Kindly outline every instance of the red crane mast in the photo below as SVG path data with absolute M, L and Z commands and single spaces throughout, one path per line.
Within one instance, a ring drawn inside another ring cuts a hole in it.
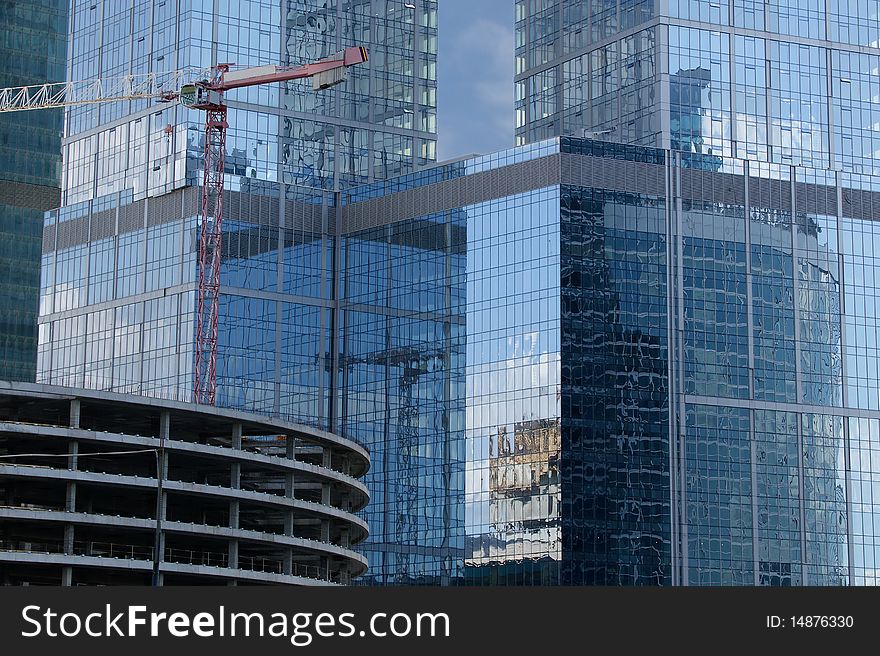
M 216 65 L 212 79 L 183 87 L 179 93 L 182 105 L 206 111 L 204 142 L 204 166 L 199 234 L 197 313 L 195 360 L 194 402 L 211 405 L 216 403 L 217 358 L 219 327 L 219 311 L 226 131 L 228 127 L 227 110 L 223 95 L 226 90 L 312 77 L 314 90 L 327 88 L 343 81 L 347 67 L 367 61 L 368 55 L 364 47 L 352 47 L 326 59 L 299 67 L 291 68 L 272 65 L 231 71 L 228 64 Z

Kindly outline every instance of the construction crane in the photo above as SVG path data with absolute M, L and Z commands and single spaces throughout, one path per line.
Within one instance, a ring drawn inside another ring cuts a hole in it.
M 417 481 L 420 475 L 416 469 L 413 459 L 419 450 L 420 410 L 414 392 L 422 377 L 436 370 L 431 367 L 438 364 L 444 371 L 449 372 L 449 349 L 426 345 L 423 349 L 409 346 L 391 348 L 366 354 L 361 356 L 338 354 L 337 368 L 345 373 L 352 367 L 365 364 L 400 370 L 397 379 L 397 416 L 394 447 L 397 457 L 394 467 L 395 475 L 391 477 L 392 463 L 388 461 L 392 450 L 387 444 L 382 450 L 385 479 L 383 504 L 387 510 L 390 506 L 389 488 L 393 481 L 396 522 L 393 528 L 397 539 L 403 544 L 416 544 L 419 538 L 416 517 L 418 513 L 419 492 Z M 393 583 L 407 583 L 412 575 L 408 552 L 401 551 L 395 554 L 394 576 Z M 325 371 L 332 372 L 333 358 L 329 352 L 317 356 L 316 360 L 323 360 Z M 386 511 L 383 540 L 387 540 L 391 529 L 389 524 L 392 514 Z M 449 476 L 448 466 L 444 461 L 444 475 Z M 385 441 L 391 436 L 386 432 Z
M 343 82 L 348 68 L 367 61 L 368 53 L 364 47 L 350 47 L 332 56 L 298 67 L 270 65 L 233 70 L 232 64 L 219 64 L 210 69 L 186 69 L 164 73 L 151 73 L 75 82 L 66 82 L 0 89 L 0 112 L 61 108 L 100 103 L 152 98 L 168 101 L 178 100 L 186 107 L 205 111 L 204 165 L 199 235 L 197 313 L 194 395 L 194 402 L 211 405 L 216 404 L 216 389 L 221 247 L 222 237 L 225 148 L 228 109 L 223 93 L 239 88 L 311 78 L 315 92 Z

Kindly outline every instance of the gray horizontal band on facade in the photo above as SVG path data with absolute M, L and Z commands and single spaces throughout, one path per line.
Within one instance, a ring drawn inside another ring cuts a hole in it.
M 547 156 L 418 187 L 341 207 L 341 233 L 347 235 L 435 213 L 460 209 L 483 202 L 524 193 L 560 184 L 560 154 L 552 154 Z
M 235 500 L 270 506 L 276 506 L 299 511 L 307 518 L 322 518 L 340 521 L 361 531 L 353 531 L 351 539 L 352 543 L 357 543 L 368 536 L 368 525 L 364 520 L 348 512 L 318 503 L 299 500 L 261 492 L 171 480 L 163 480 L 163 489 L 168 492 L 175 492 L 200 497 L 208 497 Z M 0 463 L 0 475 L 12 478 L 59 480 L 129 488 L 140 488 L 152 490 L 156 489 L 156 479 L 146 477 L 35 466 L 12 465 Z
M 6 433 L 16 435 L 49 436 L 88 442 L 144 446 L 152 448 L 163 447 L 166 451 L 188 453 L 230 461 L 248 462 L 263 465 L 283 471 L 289 471 L 309 474 L 319 480 L 338 483 L 361 493 L 363 497 L 361 505 L 353 510 L 359 510 L 368 503 L 369 495 L 367 488 L 361 481 L 337 471 L 300 461 L 279 457 L 274 457 L 248 451 L 170 439 L 161 440 L 158 438 L 128 435 L 79 429 L 0 421 L 0 434 Z
M 571 185 L 661 196 L 665 196 L 665 166 L 625 160 L 617 160 L 565 153 L 561 153 L 561 183 Z
M 114 208 L 91 213 L 48 225 L 44 228 L 43 253 L 66 249 L 91 242 L 181 220 L 201 216 L 201 187 L 190 186 L 162 195 L 150 197 Z M 279 200 L 273 196 L 226 190 L 224 194 L 224 221 L 278 229 L 280 225 Z M 322 205 L 289 200 L 285 204 L 285 224 L 282 228 L 293 235 L 312 234 L 316 239 L 335 232 L 336 207 L 327 207 L 326 223 Z M 271 188 L 277 191 L 280 186 L 276 184 Z M 56 202 L 49 210 L 58 207 Z
M 750 399 L 743 399 L 686 395 L 684 399 L 686 404 L 719 407 L 727 407 L 760 410 L 778 411 L 802 414 L 812 414 L 850 418 L 860 418 L 880 420 L 880 411 L 838 406 L 820 406 L 802 403 L 765 401 Z
M 61 189 L 57 187 L 4 180 L 0 179 L 0 205 L 5 205 L 29 209 L 42 212 L 48 211 L 58 207 L 61 201 Z
M 749 207 L 757 209 L 765 209 L 792 212 L 791 179 L 766 178 L 698 169 L 680 168 L 681 188 L 677 191 L 682 200 L 698 203 L 714 203 L 744 207 L 747 184 L 749 195 Z M 653 164 L 562 153 L 562 183 L 576 186 L 653 195 L 664 197 L 664 167 Z M 837 187 L 806 182 L 797 180 L 797 171 L 803 169 L 795 167 L 795 213 L 834 216 L 838 213 Z M 875 220 L 880 216 L 880 192 L 862 189 L 843 188 L 840 213 L 843 218 Z
M 270 432 L 279 432 L 293 435 L 307 442 L 321 446 L 342 448 L 361 457 L 360 465 L 365 473 L 369 464 L 369 454 L 363 446 L 351 440 L 320 429 L 249 412 L 233 410 L 213 406 L 199 405 L 155 397 L 126 395 L 114 392 L 63 387 L 39 383 L 24 383 L 4 381 L 0 380 L 0 393 L 11 396 L 31 397 L 39 400 L 52 399 L 68 400 L 79 399 L 117 404 L 127 409 L 141 407 L 157 411 L 166 410 L 179 412 L 192 417 L 204 415 L 213 419 L 228 420 L 231 425 L 238 423 Z
M 367 565 L 367 560 L 365 556 L 350 549 L 329 543 L 297 537 L 214 525 L 194 524 L 163 520 L 161 529 L 166 532 L 217 538 L 226 540 L 230 539 L 299 548 L 309 554 L 321 554 L 334 556 L 360 564 L 365 572 Z M 155 519 L 104 515 L 56 510 L 40 510 L 0 506 L 0 518 L 25 521 L 53 522 L 97 526 L 109 526 L 151 531 L 155 530 L 156 523 Z
M 0 562 L 27 564 L 39 564 L 63 566 L 78 566 L 105 569 L 151 571 L 153 566 L 151 561 L 118 558 L 49 553 L 0 551 Z M 334 582 L 291 575 L 277 574 L 252 570 L 237 569 L 199 565 L 191 565 L 162 561 L 161 572 L 168 573 L 187 574 L 197 576 L 207 576 L 246 581 L 257 581 L 272 584 L 285 584 L 303 586 L 338 586 Z
M 326 223 L 320 205 L 287 200 L 284 230 L 316 236 L 353 233 L 399 222 L 428 214 L 458 209 L 474 204 L 560 184 L 560 154 L 546 156 L 399 192 L 338 208 L 328 206 Z M 148 225 L 158 225 L 198 214 L 196 210 L 186 212 L 182 196 L 194 194 L 199 188 L 191 187 L 161 197 L 145 199 L 119 208 L 118 226 L 115 234 L 123 234 L 144 228 L 143 216 L 146 212 Z M 224 195 L 225 221 L 245 223 L 272 228 L 279 227 L 277 198 L 227 191 Z M 44 239 L 44 253 L 68 248 L 90 242 L 90 221 L 106 226 L 110 210 L 57 223 L 57 237 L 47 230 Z M 105 227 L 95 234 L 103 235 L 108 231 Z
M 273 233 L 262 235 L 262 229 L 284 229 L 277 242 L 284 243 L 287 236 L 307 240 L 319 240 L 324 236 L 347 235 L 435 213 L 460 209 L 475 204 L 560 184 L 663 196 L 665 191 L 664 167 L 660 165 L 566 153 L 559 153 L 453 179 L 429 184 L 336 208 L 328 207 L 325 222 L 322 205 L 287 200 L 285 211 L 285 227 L 279 225 L 278 198 L 226 190 L 224 197 L 227 221 L 257 226 L 268 250 L 278 248 Z M 116 209 L 108 210 L 46 226 L 43 239 L 43 252 L 47 253 L 138 230 L 199 215 L 199 187 L 188 187 L 169 194 L 134 202 Z M 743 175 L 682 167 L 680 195 L 684 201 L 744 205 L 746 179 Z M 751 177 L 748 181 L 751 207 L 791 212 L 790 179 Z M 838 211 L 836 186 L 802 182 L 795 178 L 796 212 L 834 216 Z M 841 214 L 845 218 L 874 220 L 880 213 L 880 192 L 854 188 L 843 188 Z M 228 245 L 248 232 L 229 230 L 224 237 Z

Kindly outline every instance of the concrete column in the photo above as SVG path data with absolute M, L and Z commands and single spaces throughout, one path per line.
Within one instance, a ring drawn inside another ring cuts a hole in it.
M 80 428 L 81 408 L 81 404 L 80 399 L 73 399 L 70 403 L 70 419 L 69 424 L 71 428 Z
M 76 494 L 77 486 L 76 482 L 68 482 L 67 485 L 65 510 L 68 512 L 75 512 L 76 508 Z
M 72 470 L 76 470 L 78 467 L 78 441 L 70 441 L 68 444 L 68 469 Z
M 65 525 L 64 534 L 64 553 L 69 554 L 73 554 L 73 549 L 75 537 L 75 525 L 71 523 Z M 76 508 L 76 482 L 67 482 L 65 511 L 70 512 L 75 512 Z M 62 585 L 69 585 L 69 583 L 62 582 Z
M 237 422 L 233 424 L 232 439 L 232 448 L 241 450 L 242 436 L 242 427 L 241 423 Z
M 64 554 L 74 554 L 75 530 L 75 524 L 69 523 L 64 526 Z M 76 497 L 77 487 L 76 482 L 70 481 L 66 485 L 65 511 L 70 512 L 76 512 Z M 76 470 L 78 466 L 78 444 L 75 440 L 68 443 L 68 470 Z M 79 399 L 74 399 L 71 403 L 71 427 L 79 427 L 80 408 Z M 62 567 L 61 585 L 67 587 L 72 586 L 72 567 Z
M 170 412 L 166 410 L 162 410 L 160 416 L 159 435 L 160 439 L 169 439 L 170 435 Z
M 168 477 L 168 453 L 165 449 L 165 442 L 170 436 L 170 413 L 165 410 L 160 412 L 159 423 L 159 436 L 160 444 L 156 462 L 157 491 L 155 533 L 153 546 L 154 552 L 154 584 L 158 586 L 164 585 L 164 577 L 161 571 L 161 565 L 164 559 L 165 546 L 166 542 L 162 526 L 167 517 L 167 494 L 163 488 L 163 483 Z
M 330 543 L 330 521 L 326 519 L 321 520 L 321 541 L 326 543 Z
M 74 526 L 70 524 L 65 525 L 64 534 L 64 554 L 74 554 L 74 545 L 75 535 Z
M 288 498 L 295 498 L 295 475 L 293 471 L 289 471 L 285 473 L 285 496 Z M 285 512 L 284 523 L 284 535 L 289 536 L 294 536 L 294 509 L 289 509 Z M 294 573 L 293 554 L 293 549 L 289 548 L 285 550 L 284 563 L 284 573 L 289 575 Z M 286 455 L 289 460 L 295 460 L 295 453 L 296 439 L 292 436 L 288 435 L 286 441 Z
M 64 554 L 74 554 L 74 542 L 75 538 L 74 533 L 74 526 L 71 524 L 66 524 L 64 530 Z M 72 567 L 68 566 L 62 567 L 61 585 L 67 587 L 72 586 Z
M 238 563 L 239 545 L 237 539 L 230 539 L 228 543 L 228 567 L 233 568 L 238 568 Z M 238 500 L 232 500 L 229 505 L 229 527 L 235 529 L 239 528 L 239 511 L 240 509 Z M 238 481 L 236 480 L 235 488 L 238 486 Z
M 240 514 L 240 504 L 238 500 L 234 500 L 229 502 L 229 527 L 235 529 L 239 528 Z M 239 544 L 237 539 L 231 539 L 228 543 L 228 567 L 237 569 L 238 565 Z M 233 462 L 230 466 L 230 487 L 233 489 L 240 489 L 241 473 L 241 464 L 238 462 Z M 240 423 L 236 422 L 233 426 L 232 437 L 232 448 L 240 451 L 242 444 L 242 427 Z
M 233 569 L 238 568 L 238 563 L 239 547 L 238 540 L 234 539 L 231 539 L 228 544 L 228 567 Z
M 229 527 L 233 529 L 239 529 L 239 500 L 234 500 L 230 502 L 229 513 Z
M 322 504 L 326 505 L 330 505 L 331 497 L 331 486 L 329 482 L 324 482 L 321 486 L 321 494 Z
M 323 449 L 322 466 L 329 469 L 332 465 L 332 452 L 330 447 L 324 447 Z

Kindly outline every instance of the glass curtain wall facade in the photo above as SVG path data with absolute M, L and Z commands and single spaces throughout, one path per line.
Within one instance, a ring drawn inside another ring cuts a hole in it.
M 355 314 L 358 328 L 343 335 L 347 377 L 340 381 L 346 432 L 378 449 L 377 466 L 389 468 L 373 481 L 375 522 L 384 521 L 369 552 L 372 582 L 441 584 L 800 585 L 875 584 L 880 544 L 873 518 L 878 492 L 874 473 L 877 378 L 871 367 L 872 333 L 863 321 L 870 294 L 860 286 L 874 275 L 861 253 L 869 251 L 876 178 L 727 159 L 717 169 L 695 169 L 683 153 L 562 138 L 360 189 L 346 195 L 342 226 L 359 259 L 346 261 L 347 291 L 357 282 L 358 296 L 343 300 L 343 317 Z M 457 239 L 422 238 L 438 265 L 449 244 L 467 246 L 459 265 L 423 266 L 404 281 L 394 279 L 393 236 L 443 220 Z M 410 309 L 420 329 L 400 329 L 416 279 L 424 297 Z M 436 311 L 447 292 L 464 300 L 448 306 L 449 328 L 441 332 Z M 421 376 L 436 385 L 404 395 Z
M 874 211 L 880 204 L 880 181 L 873 176 L 726 159 L 717 170 L 693 168 L 679 152 L 562 137 L 345 191 L 333 209 L 302 202 L 257 207 L 248 195 L 229 195 L 244 226 L 283 213 L 312 228 L 328 225 L 335 245 L 330 258 L 317 252 L 288 270 L 286 229 L 277 223 L 257 253 L 241 246 L 224 253 L 223 272 L 240 288 L 223 296 L 220 403 L 327 427 L 368 447 L 371 455 L 367 584 L 874 585 L 880 544 L 875 509 L 880 500 L 876 469 L 880 428 L 880 354 L 875 319 Z M 161 285 L 144 294 L 137 309 L 94 303 L 42 317 L 41 374 L 46 383 L 92 371 L 95 352 L 108 353 L 105 370 L 126 372 L 142 393 L 172 397 L 187 392 L 177 379 L 160 376 L 156 362 L 190 358 L 193 307 L 180 309 Z M 163 259 L 135 249 L 107 280 L 86 275 L 64 287 L 44 288 L 46 302 L 89 297 L 93 289 L 123 289 L 146 270 L 148 281 L 190 267 L 194 244 L 183 237 Z M 132 232 L 126 217 L 152 213 L 150 199 L 47 229 L 47 252 L 59 260 L 92 251 L 102 225 L 115 225 L 116 252 Z M 325 295 L 312 302 L 272 291 L 287 272 Z M 197 206 L 197 189 L 170 194 L 165 223 Z M 119 321 L 112 332 L 90 328 L 114 311 Z M 283 264 L 276 277 L 257 275 L 273 257 Z M 58 341 L 58 324 L 80 322 Z
M 696 168 L 718 168 L 722 157 L 877 175 L 880 171 L 878 154 L 880 98 L 873 90 L 880 59 L 880 4 L 867 0 L 843 2 L 772 0 L 757 2 L 750 0 L 516 0 L 516 138 L 519 145 L 559 135 L 593 136 L 611 141 L 671 148 L 688 154 L 685 162 Z
M 59 205 L 60 187 L 60 145 L 63 119 L 61 110 L 7 113 L 0 116 L 0 308 L 0 379 L 30 381 L 35 377 L 40 252 L 43 212 Z M 0 6 L 0 88 L 23 86 L 65 80 L 67 21 L 67 0 L 25 0 Z
M 218 368 L 218 406 L 260 411 L 339 433 L 343 414 L 336 386 L 348 367 L 338 342 L 341 244 L 336 229 L 338 194 L 353 186 L 406 173 L 435 159 L 437 0 L 198 0 L 129 2 L 73 0 L 71 13 L 69 79 L 205 68 L 214 63 L 300 65 L 357 44 L 369 49 L 369 63 L 351 69 L 345 84 L 317 94 L 303 81 L 228 92 L 229 126 L 227 137 Z M 171 103 L 132 101 L 70 109 L 66 116 L 63 207 L 45 214 L 37 379 L 72 386 L 117 391 L 191 401 L 193 381 L 197 229 L 199 219 L 203 114 Z
M 332 190 L 403 173 L 435 159 L 437 11 L 436 0 L 247 0 L 115 1 L 72 0 L 68 78 L 77 80 L 184 69 L 202 71 L 221 61 L 243 66 L 274 64 L 297 66 L 325 57 L 351 45 L 363 45 L 370 51 L 370 62 L 350 70 L 348 80 L 337 88 L 316 94 L 302 81 L 236 90 L 227 94 L 230 127 L 227 135 L 226 188 L 252 193 L 296 198 L 303 194 L 299 186 Z M 160 195 L 188 184 L 198 185 L 204 116 L 201 112 L 158 100 L 139 100 L 72 108 L 67 112 L 63 205 L 68 206 L 118 193 L 123 202 Z
M 218 61 L 244 66 L 277 63 L 297 66 L 332 54 L 353 43 L 369 48 L 370 62 L 350 70 L 347 82 L 317 94 L 303 81 L 228 92 L 229 118 L 225 179 L 224 250 L 221 349 L 218 361 L 222 405 L 246 408 L 271 407 L 278 413 L 331 427 L 329 379 L 316 357 L 329 349 L 332 315 L 335 193 L 354 184 L 406 172 L 435 158 L 437 7 L 435 0 L 302 0 L 72 2 L 68 78 L 79 79 L 182 69 L 201 70 Z M 62 384 L 189 399 L 193 392 L 193 314 L 197 275 L 193 246 L 200 214 L 199 193 L 204 114 L 159 101 L 131 101 L 72 108 L 67 112 L 64 151 L 63 207 L 45 216 L 40 345 L 67 344 L 69 349 L 40 349 L 40 369 Z M 250 344 L 274 345 L 277 341 L 302 345 L 269 362 L 249 357 Z M 101 343 L 83 351 L 81 333 L 101 335 Z M 261 382 L 269 370 L 283 372 L 271 385 Z M 101 303 L 100 314 L 85 310 Z M 241 387 L 222 381 L 250 381 Z

